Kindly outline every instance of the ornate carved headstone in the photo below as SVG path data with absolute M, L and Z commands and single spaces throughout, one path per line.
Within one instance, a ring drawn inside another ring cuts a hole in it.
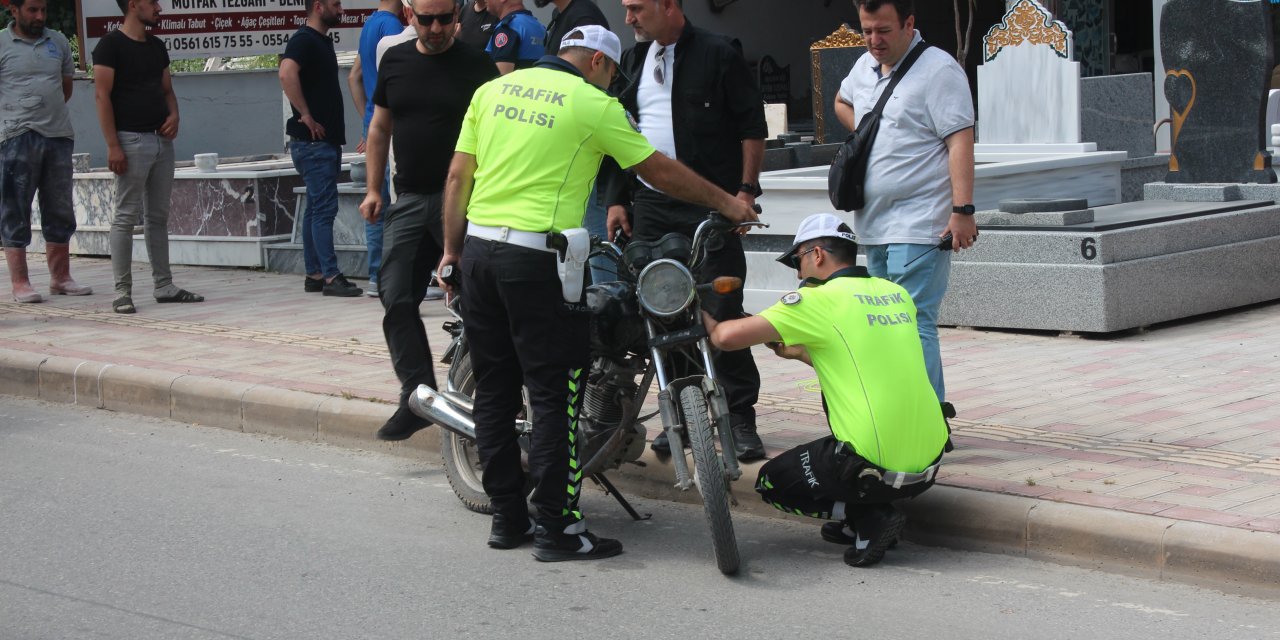
M 1056 21 L 1044 7 L 1034 0 L 1020 0 L 1007 11 L 1001 23 L 992 26 L 984 38 L 983 63 L 978 70 L 979 141 L 985 144 L 1067 144 L 1080 142 L 1080 63 L 1073 61 L 1073 40 L 1071 31 L 1060 21 Z
M 788 104 L 790 100 L 790 65 L 780 66 L 771 56 L 765 55 L 759 63 L 759 87 L 765 103 L 770 104 Z
M 835 32 L 810 46 L 815 137 L 818 144 L 843 142 L 851 132 L 836 119 L 833 110 L 833 105 L 841 84 L 858 58 L 867 51 L 864 36 L 853 31 L 843 23 Z
M 1271 72 L 1274 65 L 1274 46 L 1268 0 L 1169 0 L 1163 7 L 1160 24 L 1161 52 L 1166 73 L 1164 88 L 1172 115 L 1172 149 L 1166 182 L 1187 183 L 1276 182 L 1276 176 L 1270 167 L 1270 155 L 1266 150 L 1265 110 Z

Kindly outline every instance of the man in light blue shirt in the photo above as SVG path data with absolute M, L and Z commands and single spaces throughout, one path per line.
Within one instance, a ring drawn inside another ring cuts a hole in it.
M 973 218 L 974 136 L 974 109 L 965 70 L 948 53 L 933 47 L 924 51 L 902 78 L 882 111 L 880 127 L 868 161 L 864 207 L 854 212 L 854 229 L 866 252 L 870 275 L 894 281 L 908 291 L 918 310 L 917 322 L 930 380 L 940 402 L 946 401 L 937 330 L 938 311 L 949 279 L 950 252 L 933 250 L 946 235 L 951 235 L 954 250 L 968 249 L 979 235 Z M 915 29 L 912 0 L 855 0 L 869 51 L 857 61 L 842 85 L 834 106 L 841 123 L 854 131 L 859 119 L 871 112 L 907 54 L 916 46 L 928 46 Z
M 354 104 L 362 116 L 362 135 L 356 151 L 363 153 L 369 126 L 373 116 L 374 106 L 371 99 L 377 83 L 377 45 L 383 38 L 400 34 L 405 28 L 397 13 L 401 7 L 401 0 L 381 0 L 379 8 L 368 17 L 361 29 L 356 60 L 348 77 L 348 82 Z M 366 243 L 368 254 L 369 286 L 365 290 L 366 295 L 374 297 L 378 295 L 378 273 L 380 268 L 383 245 L 383 224 L 380 218 L 372 222 L 366 221 Z M 383 180 L 383 202 L 390 202 L 389 180 Z

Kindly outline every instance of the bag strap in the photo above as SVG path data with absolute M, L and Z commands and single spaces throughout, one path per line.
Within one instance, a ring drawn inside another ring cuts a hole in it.
M 901 79 L 910 69 L 914 63 L 931 44 L 923 41 L 908 53 L 899 67 L 871 113 L 878 117 L 881 113 L 892 93 Z

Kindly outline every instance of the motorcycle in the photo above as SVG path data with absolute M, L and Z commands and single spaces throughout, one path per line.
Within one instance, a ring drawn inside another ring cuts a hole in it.
M 743 475 L 736 458 L 725 393 L 717 381 L 711 345 L 700 314 L 703 296 L 732 293 L 743 285 L 740 278 L 723 277 L 698 285 L 695 277 L 706 258 L 708 244 L 721 234 L 767 224 L 756 222 L 733 224 L 713 212 L 698 227 L 692 239 L 674 232 L 652 242 L 634 241 L 625 247 L 593 237 L 591 256 L 604 256 L 616 266 L 619 280 L 587 286 L 584 298 L 590 313 L 591 362 L 576 439 L 581 445 L 582 472 L 615 498 L 634 520 L 644 520 L 604 474 L 626 463 L 639 463 L 645 444 L 646 429 L 640 412 L 656 378 L 658 391 L 658 412 L 671 446 L 675 487 L 683 491 L 696 487 L 702 499 L 718 568 L 727 575 L 737 572 L 740 560 L 730 513 L 730 483 Z M 408 401 L 412 412 L 446 429 L 441 446 L 446 474 L 454 492 L 468 509 L 480 513 L 493 513 L 481 482 L 482 469 L 476 450 L 472 399 L 475 386 L 468 346 L 455 295 L 448 305 L 456 319 L 443 324 L 452 339 L 441 359 L 449 367 L 445 388 L 438 392 L 422 384 Z M 521 448 L 527 453 L 532 426 L 527 400 L 513 427 L 520 435 Z M 676 360 L 690 361 L 702 373 L 676 378 Z M 683 452 L 686 439 L 692 451 L 692 471 Z

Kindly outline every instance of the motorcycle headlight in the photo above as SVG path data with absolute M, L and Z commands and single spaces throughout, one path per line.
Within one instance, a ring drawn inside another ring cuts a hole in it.
M 642 270 L 638 279 L 637 289 L 639 301 L 643 308 L 658 317 L 669 318 L 685 310 L 694 298 L 695 288 L 694 280 L 687 268 L 674 260 L 662 259 L 651 263 Z

